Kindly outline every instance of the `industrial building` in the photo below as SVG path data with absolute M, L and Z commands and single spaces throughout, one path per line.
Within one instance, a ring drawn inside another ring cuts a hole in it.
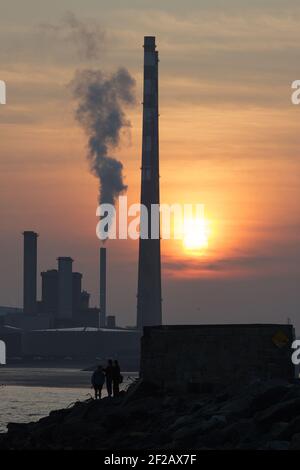
M 78 362 L 106 361 L 108 357 L 118 357 L 122 363 L 122 366 L 130 370 L 137 370 L 139 364 L 140 334 L 136 329 L 106 328 L 107 329 L 88 327 L 79 327 L 77 328 L 65 328 L 57 329 L 37 330 L 29 332 L 23 336 L 22 343 L 23 357 L 29 361 L 36 357 L 41 357 L 48 361 L 58 361 L 66 359 Z
M 55 362 L 65 360 L 83 363 L 93 363 L 97 360 L 104 360 L 110 357 L 119 357 L 122 361 L 123 367 L 137 370 L 139 361 L 140 338 L 141 334 L 138 329 L 121 328 L 117 327 L 115 316 L 107 315 L 106 296 L 106 264 L 107 256 L 105 247 L 100 247 L 99 274 L 100 272 L 99 294 L 100 304 L 99 308 L 90 308 L 89 304 L 90 294 L 82 288 L 83 274 L 72 270 L 73 259 L 69 257 L 57 257 L 57 269 L 51 269 L 41 272 L 41 300 L 37 300 L 37 243 L 38 235 L 34 232 L 24 232 L 24 275 L 23 279 L 24 303 L 24 310 L 16 309 L 2 308 L 2 315 L 0 319 L 0 339 L 4 340 L 7 346 L 7 359 L 8 363 L 16 361 L 48 361 Z
M 88 364 L 111 357 L 119 357 L 125 368 L 137 370 L 139 362 L 140 336 L 140 331 L 136 329 L 120 328 L 116 326 L 115 316 L 106 314 L 106 248 L 100 248 L 100 290 L 99 295 L 101 304 L 100 308 L 89 308 L 89 293 L 82 289 L 82 273 L 72 272 L 73 260 L 69 257 L 58 257 L 58 268 L 41 272 L 42 290 L 41 300 L 37 301 L 36 297 L 37 249 L 37 244 L 31 242 L 37 240 L 37 235 L 33 232 L 24 232 L 24 280 L 23 284 L 24 296 L 27 307 L 22 310 L 3 310 L 0 325 L 0 339 L 4 340 L 7 346 L 7 362 L 28 361 L 60 362 L 65 360 Z M 29 305 L 34 307 L 31 311 Z
M 139 365 L 139 356 L 141 332 L 134 328 L 119 328 L 116 324 L 116 319 L 114 315 L 107 315 L 106 292 L 107 251 L 105 247 L 100 247 L 99 272 L 100 276 L 99 289 L 100 308 L 89 308 L 90 294 L 82 288 L 83 274 L 72 270 L 73 258 L 64 256 L 57 258 L 57 268 L 41 272 L 41 299 L 37 301 L 37 268 L 38 250 L 37 246 L 38 234 L 32 231 L 27 231 L 23 233 L 24 239 L 23 310 L 2 307 L 0 321 L 0 339 L 6 342 L 7 358 L 7 363 L 24 361 L 29 362 L 39 361 L 55 363 L 67 360 L 83 364 L 89 364 L 112 357 L 117 357 L 122 361 L 122 365 L 129 370 L 137 370 Z

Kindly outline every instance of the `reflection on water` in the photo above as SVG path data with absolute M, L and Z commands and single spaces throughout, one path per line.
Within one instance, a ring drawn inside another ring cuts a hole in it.
M 47 374 L 47 369 L 41 370 L 35 370 L 35 374 L 30 374 L 28 370 L 24 369 L 9 370 L 2 369 L 0 375 L 0 387 L 0 432 L 5 432 L 8 422 L 16 422 L 20 423 L 25 422 L 36 421 L 49 414 L 50 411 L 57 409 L 64 408 L 79 400 L 85 400 L 93 396 L 93 391 L 90 387 L 90 380 L 91 372 L 72 371 L 72 380 L 69 381 L 69 386 L 54 386 L 61 383 L 61 376 L 66 374 L 66 370 L 57 369 L 57 374 L 53 368 Z M 137 374 L 130 374 L 124 374 L 124 384 L 121 385 L 124 389 Z M 43 386 L 32 386 L 32 382 L 37 385 L 37 376 L 41 376 L 41 383 Z M 11 376 L 14 377 L 14 382 L 21 385 L 12 384 Z M 102 396 L 106 396 L 106 391 L 104 388 Z
M 25 422 L 36 421 L 42 417 L 48 415 L 51 410 L 63 408 L 78 400 L 84 400 L 88 398 L 92 395 L 92 390 L 81 388 L 56 388 L 17 386 L 2 386 L 0 389 L 0 432 L 6 431 L 6 426 L 8 422 Z

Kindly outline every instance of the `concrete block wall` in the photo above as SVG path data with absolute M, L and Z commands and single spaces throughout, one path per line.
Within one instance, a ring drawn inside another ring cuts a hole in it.
M 251 324 L 247 325 L 184 325 L 149 327 L 145 327 L 141 343 L 141 358 L 140 375 L 144 380 L 163 387 L 184 390 L 210 385 L 214 387 L 219 385 L 247 383 L 254 379 L 280 378 L 290 380 L 294 378 L 294 367 L 291 360 L 292 351 L 291 344 L 294 338 L 294 330 L 292 325 L 268 324 Z

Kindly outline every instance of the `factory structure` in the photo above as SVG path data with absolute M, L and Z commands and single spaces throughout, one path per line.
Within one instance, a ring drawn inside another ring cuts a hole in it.
M 108 261 L 107 256 L 107 249 L 104 245 L 99 248 L 99 307 L 90 307 L 90 294 L 82 288 L 83 273 L 73 272 L 73 258 L 66 256 L 57 257 L 57 268 L 41 272 L 41 300 L 37 299 L 38 234 L 33 231 L 24 231 L 23 236 L 23 310 L 0 308 L 0 338 L 6 342 L 8 363 L 13 358 L 48 360 L 59 360 L 65 358 L 76 360 L 87 360 L 106 359 L 110 357 L 117 357 L 122 361 L 123 367 L 134 368 L 138 367 L 141 334 L 144 326 L 157 326 L 162 324 L 160 237 L 139 240 L 138 280 L 137 293 L 137 319 L 136 326 L 131 328 L 118 328 L 115 316 L 107 315 L 106 296 L 107 287 L 106 274 Z M 151 204 L 159 204 L 159 171 L 158 94 L 158 54 L 155 43 L 155 37 L 147 36 L 144 40 L 144 77 L 143 110 L 142 164 L 141 173 L 141 203 L 149 209 L 147 214 L 151 214 Z M 151 221 L 149 217 L 148 229 L 151 234 Z
M 110 357 L 119 357 L 126 368 L 134 370 L 138 367 L 140 332 L 137 328 L 121 328 L 117 326 L 115 316 L 107 315 L 106 302 L 106 256 L 107 251 L 106 247 L 99 247 L 99 271 L 100 277 L 99 292 L 100 306 L 93 308 L 89 306 L 90 294 L 82 288 L 83 273 L 73 272 L 73 258 L 64 256 L 57 258 L 57 268 L 41 272 L 41 299 L 37 301 L 37 282 L 38 234 L 32 231 L 26 231 L 22 234 L 24 239 L 23 264 L 23 310 L 3 310 L 0 316 L 0 339 L 4 340 L 6 344 L 8 363 L 16 361 L 39 361 L 54 362 L 64 360 L 82 363 L 100 360 L 104 361 Z
M 90 294 L 82 288 L 83 273 L 73 271 L 73 258 L 64 256 L 57 258 L 57 269 L 51 269 L 41 272 L 41 300 L 37 301 L 37 246 L 38 234 L 31 231 L 23 232 L 24 242 L 23 285 L 23 315 L 8 313 L 6 318 L 10 325 L 17 327 L 21 325 L 23 329 L 54 329 L 84 327 L 116 329 L 116 323 L 115 316 L 106 314 L 106 247 L 101 247 L 99 251 L 100 255 L 99 262 L 100 283 L 99 294 L 100 303 L 99 307 L 90 308 Z

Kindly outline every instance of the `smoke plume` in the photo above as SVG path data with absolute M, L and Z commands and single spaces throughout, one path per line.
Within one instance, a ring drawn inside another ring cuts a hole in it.
M 124 107 L 134 104 L 135 100 L 134 93 L 135 81 L 126 69 L 121 68 L 108 77 L 99 70 L 86 70 L 78 71 L 71 83 L 71 87 L 74 97 L 77 101 L 76 118 L 88 136 L 88 156 L 92 173 L 99 179 L 100 186 L 99 197 L 99 204 L 106 203 L 114 204 L 118 196 L 128 188 L 123 181 L 123 167 L 122 163 L 110 155 L 110 151 L 117 147 L 119 143 L 122 129 L 130 127 L 130 121 L 126 118 Z
M 97 69 L 85 69 L 77 71 L 70 85 L 77 104 L 75 117 L 88 136 L 88 157 L 92 173 L 99 179 L 99 204 L 106 203 L 114 204 L 118 196 L 128 188 L 123 181 L 123 164 L 109 153 L 119 145 L 122 130 L 130 127 L 130 122 L 126 117 L 124 109 L 135 102 L 134 91 L 135 81 L 126 69 L 121 68 L 109 76 Z M 66 42 L 71 43 L 79 57 L 85 61 L 99 62 L 102 54 L 105 49 L 105 33 L 98 23 L 93 20 L 81 20 L 73 12 L 67 12 L 57 24 L 41 24 L 42 31 Z
M 67 12 L 64 17 L 63 22 L 67 28 L 69 26 L 70 33 L 70 37 L 75 43 L 78 49 L 79 53 L 83 58 L 92 59 L 96 59 L 100 57 L 101 49 L 103 45 L 104 37 L 104 33 L 97 23 L 91 21 L 87 22 L 83 22 L 78 19 L 73 12 Z
M 105 32 L 97 22 L 93 20 L 79 20 L 77 16 L 72 12 L 68 10 L 58 24 L 47 23 L 41 23 L 38 29 L 42 32 L 62 41 L 71 44 L 75 48 L 76 52 L 80 59 L 87 60 L 99 59 L 104 49 L 105 39 Z

